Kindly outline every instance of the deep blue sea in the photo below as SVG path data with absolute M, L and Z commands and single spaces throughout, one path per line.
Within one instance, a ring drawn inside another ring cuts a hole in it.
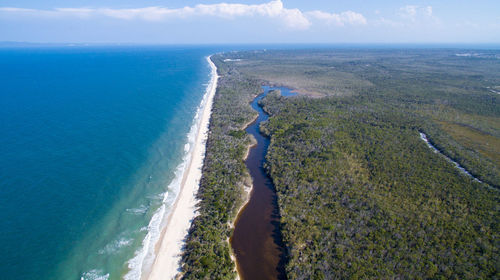
M 205 57 L 215 51 L 209 48 L 181 47 L 68 47 L 0 49 L 0 279 L 120 279 L 126 274 L 128 279 L 134 279 L 142 264 L 148 262 L 148 255 L 144 249 L 144 243 L 155 236 L 158 226 L 152 218 L 166 195 L 167 207 L 173 202 L 178 186 L 172 182 L 184 156 L 188 133 L 210 77 L 210 70 Z

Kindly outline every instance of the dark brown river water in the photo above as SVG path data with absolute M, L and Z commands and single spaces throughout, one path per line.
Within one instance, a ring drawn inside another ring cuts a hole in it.
M 270 140 L 259 132 L 260 123 L 267 120 L 268 116 L 257 103 L 272 89 L 281 89 L 283 96 L 293 95 L 288 89 L 264 87 L 264 93 L 255 98 L 251 105 L 259 114 L 257 119 L 245 130 L 254 136 L 257 141 L 257 145 L 251 148 L 249 155 L 246 161 L 246 165 L 253 180 L 253 187 L 249 202 L 240 212 L 235 223 L 235 229 L 230 241 L 236 257 L 238 273 L 243 280 L 286 279 L 284 267 L 285 261 L 285 252 L 279 227 L 280 217 L 275 189 L 263 166 Z

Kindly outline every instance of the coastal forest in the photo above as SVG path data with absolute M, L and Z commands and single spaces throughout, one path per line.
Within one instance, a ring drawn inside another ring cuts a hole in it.
M 248 103 L 261 91 L 260 85 L 287 86 L 300 94 L 293 97 L 283 97 L 277 92 L 268 94 L 260 104 L 271 118 L 261 126 L 261 132 L 271 138 L 265 165 L 277 193 L 280 213 L 280 229 L 286 251 L 286 275 L 288 279 L 499 279 L 500 217 L 500 52 L 484 50 L 430 49 L 337 49 L 234 52 L 212 56 L 221 77 L 214 102 L 205 162 L 199 194 L 199 212 L 190 229 L 183 257 L 183 277 L 187 279 L 234 279 L 236 273 L 228 241 L 232 230 L 231 225 L 246 197 L 244 186 L 250 183 L 243 159 L 252 140 L 243 129 L 256 115 Z M 423 132 L 438 152 L 430 148 L 419 136 Z M 458 163 L 470 174 L 463 173 L 451 161 Z
M 232 68 L 225 65 L 221 56 L 217 55 L 211 57 L 212 61 L 216 64 L 219 77 L 217 90 L 214 99 L 209 128 L 209 133 L 206 145 L 206 152 L 198 194 L 198 214 L 193 221 L 186 240 L 182 258 L 182 279 L 234 279 L 236 275 L 235 265 L 231 257 L 229 241 L 232 231 L 231 224 L 234 220 L 247 195 L 245 191 L 245 186 L 250 187 L 249 175 L 243 160 L 252 140 L 243 129 L 257 114 L 249 105 L 252 99 L 261 91 L 259 82 L 249 77 L 245 78 Z

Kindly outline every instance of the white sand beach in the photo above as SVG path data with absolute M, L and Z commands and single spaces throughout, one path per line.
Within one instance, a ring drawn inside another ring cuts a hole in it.
M 216 91 L 218 77 L 215 65 L 208 56 L 207 60 L 212 70 L 212 77 L 208 86 L 206 95 L 203 100 L 204 104 L 200 107 L 196 137 L 192 151 L 191 159 L 188 163 L 183 176 L 180 190 L 175 203 L 169 217 L 165 228 L 156 246 L 157 250 L 155 259 L 149 274 L 144 276 L 151 280 L 168 279 L 172 279 L 178 274 L 180 266 L 179 264 L 184 240 L 188 232 L 192 220 L 196 214 L 196 200 L 195 196 L 198 190 L 200 180 L 202 173 L 202 168 L 205 155 L 206 143 L 213 99 Z

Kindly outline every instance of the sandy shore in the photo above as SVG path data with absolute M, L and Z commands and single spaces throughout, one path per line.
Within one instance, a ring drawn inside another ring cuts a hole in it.
M 180 268 L 179 264 L 184 240 L 191 224 L 191 220 L 195 217 L 196 211 L 196 200 L 195 196 L 198 190 L 200 180 L 202 173 L 203 160 L 204 160 L 209 121 L 211 113 L 213 98 L 216 92 L 218 76 L 217 75 L 216 67 L 208 56 L 207 60 L 212 70 L 212 78 L 207 88 L 207 92 L 200 111 L 199 122 L 191 158 L 183 175 L 180 191 L 172 210 L 168 218 L 167 224 L 158 242 L 156 256 L 150 272 L 146 279 L 152 280 L 167 279 L 173 279 L 178 273 Z

